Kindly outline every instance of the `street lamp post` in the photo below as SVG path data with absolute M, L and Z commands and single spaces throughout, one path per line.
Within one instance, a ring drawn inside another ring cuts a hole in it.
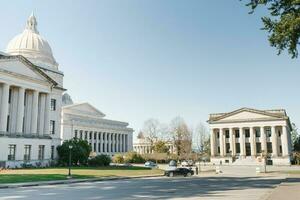
M 72 162 L 71 164 L 71 160 L 72 156 L 71 158 L 72 154 L 71 151 L 73 147 L 72 145 L 69 145 L 69 167 L 68 178 L 71 178 L 71 166 Z

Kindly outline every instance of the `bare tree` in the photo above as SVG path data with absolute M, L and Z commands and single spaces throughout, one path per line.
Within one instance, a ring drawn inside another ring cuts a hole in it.
M 190 130 L 184 120 L 180 117 L 176 117 L 171 121 L 170 128 L 170 134 L 175 146 L 177 153 L 177 154 L 181 159 L 184 158 L 184 159 L 189 158 L 190 155 L 192 151 L 192 134 Z
M 149 119 L 144 122 L 143 131 L 145 139 L 147 139 L 151 144 L 151 148 L 153 148 L 154 143 L 158 140 L 160 132 L 160 122 L 156 119 Z
M 194 132 L 193 131 L 193 136 L 194 144 L 198 152 L 203 153 L 204 153 L 208 150 L 207 147 L 207 142 L 209 139 L 209 133 L 207 128 L 204 124 L 200 122 L 197 126 Z

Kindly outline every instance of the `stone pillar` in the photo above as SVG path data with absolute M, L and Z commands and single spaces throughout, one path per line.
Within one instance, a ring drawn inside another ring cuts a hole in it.
M 271 133 L 272 149 L 272 156 L 277 157 L 278 155 L 278 140 L 276 131 L 275 126 L 272 126 L 271 129 Z
M 38 113 L 37 128 L 38 126 L 37 131 L 38 135 L 43 135 L 44 129 L 45 112 L 46 104 L 46 94 L 41 93 L 39 96 Z
M 37 128 L 38 112 L 38 102 L 39 92 L 35 90 L 33 92 L 33 98 L 31 114 L 31 134 L 37 134 Z
M 234 143 L 235 145 L 234 139 L 233 128 L 229 128 L 229 137 L 230 147 L 231 155 L 234 156 L 235 156 L 234 149 Z
M 254 130 L 254 127 L 250 127 L 250 140 L 251 152 L 251 156 L 254 157 L 256 156 L 256 140 L 255 140 L 256 138 Z
M 224 133 L 222 128 L 220 128 L 219 131 L 219 136 L 220 150 L 220 156 L 223 156 L 221 157 L 225 156 L 224 146 L 225 144 L 224 137 Z
M 261 141 L 261 143 L 262 151 L 266 153 L 264 154 L 267 154 L 267 146 L 266 135 L 264 129 L 264 127 L 260 127 Z
M 9 106 L 9 85 L 5 83 L 3 83 L 2 86 L 2 93 L 1 102 L 0 111 L 1 109 L 0 116 L 0 131 L 6 132 L 8 112 Z
M 17 133 L 22 133 L 23 131 L 23 127 L 24 111 L 24 103 L 25 89 L 21 87 L 19 87 L 18 98 L 17 119 L 16 130 Z
M 210 138 L 211 144 L 211 156 L 214 157 L 216 156 L 216 145 L 215 136 L 214 129 L 212 129 L 210 130 L 210 134 L 211 140 Z M 172 154 L 172 150 L 170 150 L 171 152 Z
M 239 130 L 240 136 L 240 151 L 241 149 L 240 153 L 241 151 L 240 155 L 243 157 L 247 156 L 246 155 L 245 144 L 245 135 L 243 129 L 244 128 L 240 128 Z
M 282 147 L 282 156 L 284 156 L 284 157 L 289 155 L 288 140 L 287 128 L 286 126 L 282 126 L 282 133 L 281 137 Z
M 49 93 L 46 94 L 45 108 L 44 123 L 44 129 L 43 134 L 45 135 L 49 135 L 50 133 L 50 108 L 51 98 Z

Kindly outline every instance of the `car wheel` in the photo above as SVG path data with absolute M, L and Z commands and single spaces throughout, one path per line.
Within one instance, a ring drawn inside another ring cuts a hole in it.
M 188 172 L 187 174 L 187 178 L 188 177 L 192 176 L 191 172 Z
M 173 177 L 174 175 L 173 171 L 172 173 L 171 171 L 169 174 L 169 177 Z

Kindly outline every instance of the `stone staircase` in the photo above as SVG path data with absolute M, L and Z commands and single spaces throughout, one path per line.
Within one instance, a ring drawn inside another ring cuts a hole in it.
M 262 164 L 258 162 L 256 158 L 247 157 L 245 158 L 240 158 L 235 160 L 232 164 L 232 165 L 241 166 L 256 166 Z

